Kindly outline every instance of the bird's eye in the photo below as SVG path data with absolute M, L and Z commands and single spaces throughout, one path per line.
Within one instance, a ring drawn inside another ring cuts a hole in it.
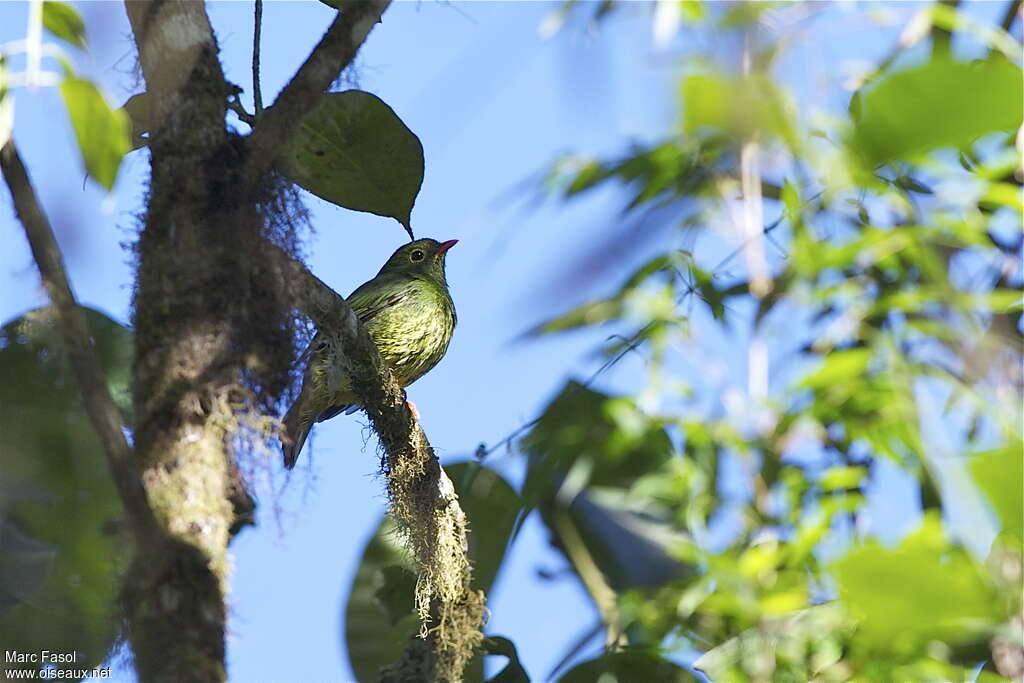
M 410 257 L 413 262 L 418 262 L 423 260 L 425 256 L 424 252 L 418 248 L 411 253 Z

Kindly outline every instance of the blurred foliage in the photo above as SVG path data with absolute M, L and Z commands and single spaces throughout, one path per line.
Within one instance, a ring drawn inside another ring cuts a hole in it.
M 43 30 L 77 49 L 87 50 L 85 23 L 79 11 L 69 3 L 53 0 L 42 0 L 36 6 L 41 12 L 30 11 L 28 35 L 25 40 L 9 42 L 0 49 L 0 147 L 11 137 L 14 121 L 14 101 L 8 86 L 17 77 L 21 84 L 35 88 L 41 85 L 57 85 L 74 131 L 79 153 L 87 174 L 109 191 L 113 189 L 123 157 L 132 149 L 132 124 L 126 111 L 112 108 L 94 80 L 78 76 L 60 44 L 43 43 Z M 43 71 L 31 56 L 32 52 L 54 58 L 59 62 L 62 73 Z M 28 71 L 16 74 L 11 72 L 8 59 L 21 52 L 30 56 Z
M 87 49 L 85 25 L 81 16 L 75 8 L 66 3 L 53 0 L 43 0 L 42 19 L 45 29 L 52 34 L 73 45 L 83 49 Z
M 985 58 L 964 63 L 940 52 L 924 65 L 916 68 L 884 74 L 870 83 L 852 99 L 851 108 L 855 123 L 853 147 L 873 165 L 913 157 L 940 147 L 953 147 L 967 151 L 980 136 L 996 131 L 1014 133 L 1020 122 L 1019 110 L 1024 94 L 1020 68 L 997 52 Z
M 65 102 L 87 173 L 108 190 L 112 189 L 123 157 L 131 150 L 131 122 L 126 112 L 111 107 L 99 89 L 92 81 L 79 78 L 68 72 L 59 86 Z
M 673 216 L 665 247 L 609 291 L 531 329 L 528 338 L 596 327 L 608 331 L 601 369 L 586 382 L 570 381 L 557 393 L 517 444 L 527 462 L 517 521 L 536 511 L 573 575 L 593 599 L 601 627 L 582 641 L 566 644 L 562 663 L 538 680 L 585 681 L 712 680 L 1006 680 L 1021 655 L 1022 529 L 1024 525 L 1022 424 L 1022 259 L 1021 152 L 1014 142 L 1022 123 L 1020 45 L 1006 30 L 948 4 L 920 5 L 893 51 L 853 85 L 846 109 L 797 106 L 797 86 L 777 64 L 793 43 L 786 31 L 796 6 L 807 16 L 826 8 L 777 3 L 656 3 L 653 37 L 665 46 L 682 27 L 742 46 L 743 58 L 717 65 L 704 58 L 687 61 L 678 73 L 679 120 L 662 139 L 630 144 L 609 159 L 572 154 L 555 162 L 548 176 L 548 189 L 568 201 L 582 201 L 594 188 L 619 187 L 625 219 L 596 239 L 606 245 L 631 240 L 629 216 Z M 583 21 L 589 30 L 610 30 L 628 2 L 563 3 L 541 29 L 546 36 Z M 882 480 L 880 458 L 917 485 L 904 491 L 917 514 L 905 520 L 880 495 L 893 487 Z M 644 370 L 617 376 L 632 392 L 599 390 L 601 374 L 631 354 Z M 502 639 L 493 651 L 508 656 L 507 680 L 520 680 L 514 645 Z M 770 287 L 754 287 L 751 274 L 757 265 L 770 275 Z M 745 382 L 729 374 L 745 357 L 750 375 Z M 979 509 L 969 531 L 953 522 Z M 886 529 L 907 529 L 900 541 Z
M 116 604 L 118 575 L 123 557 L 118 529 L 121 507 L 99 443 L 81 403 L 78 386 L 68 364 L 54 318 L 49 308 L 34 310 L 0 328 L 0 456 L 0 640 L 8 650 L 24 652 L 79 652 L 78 669 L 100 664 L 119 632 Z M 123 409 L 128 401 L 132 346 L 131 332 L 96 310 L 85 311 L 93 342 L 114 394 Z

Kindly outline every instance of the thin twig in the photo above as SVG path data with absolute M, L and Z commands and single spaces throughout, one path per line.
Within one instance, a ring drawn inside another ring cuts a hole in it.
M 1009 3 L 1006 11 L 1000 23 L 1001 28 L 1008 33 L 1010 33 L 1014 23 L 1021 11 L 1022 0 L 1014 0 Z
M 247 112 L 239 100 L 237 95 L 229 97 L 227 104 L 229 110 L 233 111 L 241 121 L 254 128 L 256 118 L 254 115 Z
M 273 106 L 265 110 L 258 127 L 246 140 L 249 148 L 248 177 L 254 180 L 262 176 L 294 133 L 303 117 L 312 110 L 322 95 L 341 72 L 349 65 L 369 33 L 389 5 L 391 0 L 371 0 L 347 4 L 344 11 L 340 11 L 316 47 L 275 100 Z
M 261 30 L 263 7 L 263 0 L 255 0 L 254 29 L 252 67 L 252 73 L 255 115 L 258 117 L 263 110 L 263 106 L 260 79 L 260 52 Z
M 56 321 L 81 392 L 86 411 L 98 435 L 121 498 L 137 531 L 156 528 L 142 485 L 132 461 L 132 451 L 122 430 L 122 417 L 112 397 L 92 343 L 83 309 L 78 305 L 67 278 L 61 253 L 51 226 L 42 209 L 20 156 L 12 138 L 0 150 L 0 167 L 44 284 L 56 312 Z
M 552 520 L 566 554 L 597 606 L 606 630 L 605 645 L 607 650 L 613 651 L 629 643 L 622 627 L 616 594 L 607 581 L 603 573 L 596 563 L 585 542 L 576 529 L 571 520 L 567 509 L 555 509 L 552 514 Z
M 648 323 L 633 336 L 633 340 L 613 357 L 600 366 L 589 378 L 579 385 L 579 388 L 587 388 L 596 381 L 598 377 L 628 354 L 636 349 L 642 343 L 642 334 L 654 323 Z M 515 440 L 518 436 L 538 423 L 542 416 L 538 416 L 528 422 L 516 428 L 506 436 L 489 448 L 483 448 L 483 443 L 474 456 L 481 460 L 492 454 L 504 446 Z

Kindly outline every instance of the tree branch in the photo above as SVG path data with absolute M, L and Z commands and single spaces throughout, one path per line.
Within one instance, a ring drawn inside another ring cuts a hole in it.
M 136 531 L 149 530 L 155 527 L 142 485 L 132 461 L 132 454 L 122 429 L 122 417 L 109 391 L 106 379 L 90 340 L 90 335 L 84 313 L 77 303 L 65 273 L 62 256 L 51 226 L 40 205 L 25 167 L 13 140 L 9 139 L 0 151 L 0 168 L 11 194 L 17 215 L 23 227 L 45 287 L 56 311 L 56 320 L 81 392 L 85 408 L 101 442 L 118 491 Z
M 607 582 L 604 575 L 598 567 L 584 541 L 574 526 L 566 508 L 557 507 L 552 510 L 552 518 L 555 528 L 559 534 L 566 555 L 575 568 L 578 575 L 593 599 L 601 616 L 601 620 L 605 628 L 605 648 L 610 651 L 615 650 L 629 643 L 622 627 L 616 593 Z
M 217 44 L 204 3 L 191 0 L 126 0 L 124 4 L 132 29 L 149 97 L 151 129 L 151 148 L 157 141 L 158 133 L 163 129 L 176 147 L 181 148 L 183 141 L 201 149 L 216 148 L 224 129 L 225 100 L 230 94 L 217 57 Z
M 391 511 L 418 565 L 416 604 L 423 626 L 420 635 L 428 638 L 434 657 L 425 670 L 422 657 L 405 657 L 388 672 L 396 680 L 413 680 L 426 674 L 428 680 L 460 681 L 465 664 L 482 642 L 484 594 L 470 589 L 471 569 L 468 556 L 468 524 L 452 483 L 444 472 L 421 427 L 408 408 L 405 397 L 364 326 L 359 321 L 345 300 L 305 268 L 302 263 L 281 252 L 284 268 L 303 293 L 299 300 L 300 309 L 313 320 L 322 335 L 334 338 L 327 341 L 337 350 L 342 371 L 353 379 L 353 388 L 383 446 L 382 470 L 386 476 Z M 417 667 L 411 677 L 394 670 L 408 666 Z
M 1000 23 L 1001 28 L 1010 34 L 1014 23 L 1021 11 L 1021 0 L 1012 0 L 1008 4 L 1005 12 Z
M 263 0 L 255 0 L 254 15 L 254 30 L 252 64 L 252 72 L 254 107 L 255 115 L 259 116 L 263 110 L 263 104 L 260 80 L 260 51 L 263 5 Z
M 390 0 L 367 0 L 348 4 L 337 15 L 318 44 L 269 108 L 260 117 L 256 128 L 246 141 L 250 154 L 248 165 L 249 179 L 257 179 L 264 173 L 290 138 L 305 115 L 313 108 L 330 85 L 351 62 L 370 31 L 390 4 Z

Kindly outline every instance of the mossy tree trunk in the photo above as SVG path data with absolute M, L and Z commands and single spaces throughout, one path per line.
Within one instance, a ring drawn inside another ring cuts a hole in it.
M 219 410 L 241 369 L 235 348 L 238 330 L 226 293 L 244 291 L 243 269 L 226 257 L 247 226 L 241 218 L 238 198 L 230 196 L 230 140 L 225 129 L 226 93 L 214 37 L 201 2 L 130 2 L 125 4 L 134 30 L 155 124 L 150 132 L 151 175 L 148 203 L 137 247 L 137 283 L 134 302 L 135 356 L 134 378 L 135 452 L 143 483 L 161 533 L 138 540 L 137 554 L 125 582 L 126 615 L 140 679 L 147 681 L 224 680 L 225 595 L 228 539 L 234 515 L 229 499 L 227 416 Z M 250 228 L 258 239 L 259 223 Z
M 119 491 L 135 553 L 123 581 L 122 601 L 137 672 L 141 681 L 223 681 L 230 538 L 252 508 L 234 458 L 247 439 L 261 441 L 272 435 L 269 417 L 289 384 L 297 307 L 341 348 L 361 402 L 381 440 L 391 508 L 418 565 L 417 604 L 427 638 L 414 644 L 416 680 L 458 681 L 467 660 L 480 645 L 484 595 L 470 589 L 465 516 L 452 486 L 368 334 L 343 299 L 311 274 L 294 256 L 296 218 L 303 214 L 290 185 L 278 179 L 272 167 L 301 121 L 349 63 L 390 2 L 378 0 L 346 4 L 271 108 L 252 116 L 235 108 L 254 130 L 246 137 L 228 130 L 224 116 L 238 88 L 225 81 L 205 4 L 191 0 L 132 0 L 125 3 L 146 85 L 144 103 L 151 168 L 148 195 L 135 246 L 133 409 L 132 444 L 128 443 L 67 276 L 55 238 L 12 140 L 0 150 L 0 164 L 57 315 L 78 381 Z M 385 675 L 412 675 L 406 657 Z

